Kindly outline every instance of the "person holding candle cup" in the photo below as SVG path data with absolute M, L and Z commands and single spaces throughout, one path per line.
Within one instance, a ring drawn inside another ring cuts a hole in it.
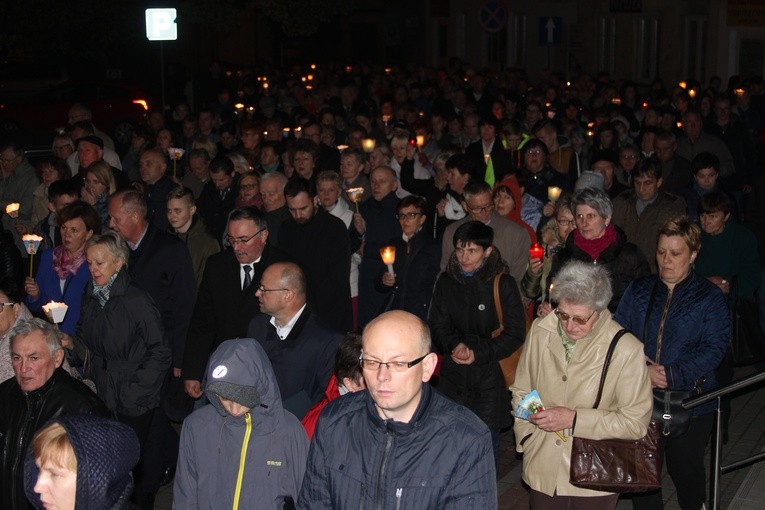
M 39 268 L 35 278 L 27 277 L 24 286 L 27 295 L 25 301 L 31 311 L 40 314 L 43 306 L 52 301 L 65 303 L 69 307 L 64 320 L 60 325 L 61 331 L 70 335 L 75 333 L 77 323 L 80 315 L 83 292 L 90 278 L 85 252 L 85 243 L 94 235 L 100 233 L 101 223 L 95 210 L 88 203 L 77 201 L 63 208 L 58 214 L 59 229 L 62 237 L 62 244 L 55 248 L 44 250 L 40 256 Z
M 383 271 L 377 290 L 388 295 L 384 310 L 405 310 L 425 320 L 427 319 L 433 286 L 439 271 L 440 254 L 440 246 L 423 226 L 426 224 L 426 202 L 423 198 L 412 195 L 401 200 L 398 205 L 397 216 L 403 235 L 392 244 L 395 251 L 395 260 L 392 264 L 393 272 Z

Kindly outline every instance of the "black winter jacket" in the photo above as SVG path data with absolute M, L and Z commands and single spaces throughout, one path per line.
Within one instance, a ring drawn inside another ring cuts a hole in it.
M 388 287 L 382 284 L 382 272 L 378 275 L 375 281 L 377 291 L 387 295 L 389 305 L 385 310 L 403 310 L 416 315 L 426 321 L 435 282 L 438 274 L 441 255 L 440 243 L 436 242 L 423 227 L 407 243 L 401 238 L 394 243 L 396 250 L 396 258 L 393 266 L 396 279 L 395 287 Z
M 507 427 L 512 423 L 510 395 L 498 362 L 522 346 L 525 334 L 525 319 L 517 284 L 510 274 L 503 275 L 500 282 L 500 300 L 503 311 L 504 330 L 497 339 L 491 339 L 491 333 L 499 327 L 493 292 L 493 281 L 496 274 L 507 273 L 508 268 L 495 248 L 483 265 L 473 276 L 466 276 L 461 272 L 455 253 L 451 255 L 447 269 L 436 282 L 429 318 L 430 329 L 433 341 L 443 356 L 443 361 L 438 388 L 451 399 L 473 411 L 492 429 Z M 463 343 L 475 353 L 475 361 L 470 365 L 457 364 L 451 358 L 451 353 L 459 343 Z
M 86 386 L 72 377 L 62 368 L 57 368 L 47 382 L 39 389 L 29 392 L 22 391 L 14 377 L 0 384 L 0 444 L 2 444 L 0 472 L 0 508 L 7 510 L 31 509 L 24 492 L 23 473 L 26 453 L 36 431 L 43 427 L 51 419 L 70 414 L 96 414 L 104 416 L 108 413 L 100 399 Z
M 164 336 L 159 312 L 148 294 L 130 283 L 130 279 L 123 266 L 111 287 L 110 296 L 103 309 L 93 294 L 93 282 L 89 282 L 83 301 L 81 317 L 77 329 L 76 347 L 82 357 L 83 345 L 92 353 L 91 377 L 96 385 L 98 393 L 110 411 L 127 416 L 137 416 L 157 407 L 160 401 L 160 391 L 171 361 L 171 350 Z
M 352 393 L 330 402 L 321 414 L 309 453 L 308 464 L 298 502 L 298 508 L 314 510 L 432 509 L 451 510 L 493 510 L 497 508 L 496 480 L 490 432 L 476 416 L 463 407 L 455 404 L 423 382 L 420 402 L 409 424 L 380 419 L 370 394 L 366 391 Z

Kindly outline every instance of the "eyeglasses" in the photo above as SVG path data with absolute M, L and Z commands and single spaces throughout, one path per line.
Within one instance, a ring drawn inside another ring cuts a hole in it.
M 422 215 L 422 213 L 418 212 L 410 212 L 408 213 L 398 213 L 397 215 L 397 219 L 402 220 L 413 220 Z
M 494 205 L 495 204 L 491 203 L 490 204 L 483 206 L 479 206 L 471 207 L 473 206 L 468 206 L 471 212 L 476 213 L 483 213 L 492 211 L 494 209 Z
M 225 236 L 225 240 L 229 245 L 234 246 L 238 244 L 245 244 L 266 230 L 264 227 L 250 237 L 244 237 L 234 238 L 229 235 Z
M 426 354 L 414 360 L 406 362 L 400 361 L 381 362 L 376 360 L 366 359 L 362 357 L 359 357 L 359 362 L 362 369 L 369 370 L 378 370 L 384 365 L 389 371 L 398 372 L 403 372 L 412 367 L 420 363 L 428 355 Z
M 283 288 L 267 289 L 261 284 L 260 284 L 257 289 L 261 294 L 264 294 L 269 292 L 282 291 L 288 291 L 291 289 Z
M 556 218 L 556 222 L 561 226 L 565 226 L 564 227 L 574 224 L 574 220 L 566 219 L 560 219 Z
M 586 318 L 579 317 L 577 316 L 573 316 L 561 311 L 557 307 L 554 311 L 555 314 L 561 322 L 567 322 L 570 320 L 579 325 L 582 326 L 586 325 L 595 313 L 595 311 L 589 316 Z
M 3 311 L 5 306 L 12 306 L 16 304 L 17 303 L 11 302 L 7 302 L 5 303 L 0 303 L 0 313 Z
M 526 154 L 534 156 L 535 155 L 542 155 L 543 153 L 544 152 L 540 149 L 531 149 L 526 151 Z
M 242 184 L 241 186 L 240 184 L 240 189 L 246 191 L 256 189 L 260 186 L 256 184 Z
M 17 156 L 13 156 L 9 158 L 5 157 L 0 157 L 0 162 L 7 163 L 9 163 L 13 161 L 19 157 Z

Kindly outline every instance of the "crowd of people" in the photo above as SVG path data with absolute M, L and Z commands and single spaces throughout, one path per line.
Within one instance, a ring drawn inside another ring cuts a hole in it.
M 174 479 L 174 508 L 245 507 L 256 499 L 267 508 L 436 508 L 495 507 L 500 432 L 513 425 L 533 508 L 614 508 L 616 495 L 576 488 L 568 480 L 572 436 L 635 439 L 645 435 L 652 409 L 652 388 L 704 392 L 730 380 L 730 310 L 762 293 L 765 257 L 765 98 L 762 78 L 681 82 L 668 88 L 658 79 L 648 86 L 585 73 L 567 82 L 559 73 L 543 72 L 533 85 L 521 72 L 474 71 L 453 61 L 447 69 L 308 66 L 287 71 L 211 73 L 201 88 L 166 114 L 152 110 L 126 147 L 115 146 L 85 103 L 71 105 L 67 129 L 52 135 L 52 155 L 32 164 L 18 140 L 0 142 L 0 206 L 3 228 L 0 253 L 0 428 L 4 444 L 0 480 L 1 507 L 21 510 L 63 498 L 61 508 L 73 508 L 74 495 L 57 496 L 51 473 L 73 474 L 77 508 L 128 508 L 129 502 L 151 509 L 159 486 Z M 700 508 L 706 499 L 703 451 L 712 427 L 712 406 L 696 408 L 687 434 L 667 439 L 662 447 L 682 508 Z M 106 495 L 94 486 L 87 436 L 115 437 L 115 493 Z M 591 409 L 606 348 L 621 327 L 630 331 L 616 348 L 611 369 L 620 379 L 607 379 L 600 408 Z M 526 421 L 513 417 L 513 408 L 534 389 L 547 407 Z M 511 392 L 498 362 L 522 350 Z M 662 508 L 661 491 L 632 498 L 635 508 Z M 54 321 L 50 302 L 67 305 L 64 317 Z

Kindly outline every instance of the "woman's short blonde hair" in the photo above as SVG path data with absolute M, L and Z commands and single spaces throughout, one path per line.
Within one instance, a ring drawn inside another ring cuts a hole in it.
M 100 183 L 106 187 L 109 195 L 113 194 L 116 190 L 116 183 L 109 164 L 102 160 L 94 163 L 86 169 L 86 173 L 92 173 Z
M 39 466 L 41 466 L 49 462 L 58 467 L 76 472 L 77 470 L 77 461 L 74 450 L 72 446 L 65 428 L 59 423 L 51 423 L 36 433 L 33 440 L 32 445 L 33 455 Z

